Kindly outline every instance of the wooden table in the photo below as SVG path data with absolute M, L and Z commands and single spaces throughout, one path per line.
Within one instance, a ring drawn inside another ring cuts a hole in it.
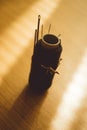
M 85 0 L 82 1 L 78 0 L 69 1 L 71 0 L 30 0 L 17 0 L 13 1 L 8 0 L 4 1 L 0 1 L 0 130 L 87 130 L 87 103 L 86 105 L 87 97 L 87 38 L 87 1 Z M 37 17 L 39 13 L 41 16 L 41 22 L 44 26 L 44 34 L 48 33 L 48 29 L 50 22 L 52 25 L 50 34 L 51 33 L 56 35 L 61 34 L 61 38 L 62 42 L 63 50 L 62 56 L 63 60 L 57 70 L 61 75 L 55 75 L 52 86 L 50 88 L 47 92 L 41 95 L 34 94 L 30 92 L 28 82 L 31 65 L 31 57 L 33 52 L 34 36 L 34 31 L 36 27 L 37 23 Z

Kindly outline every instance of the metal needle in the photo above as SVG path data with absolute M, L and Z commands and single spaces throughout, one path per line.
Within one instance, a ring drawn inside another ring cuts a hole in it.
M 43 36 L 43 25 L 42 23 L 41 30 L 41 39 Z
M 39 15 L 38 15 L 38 19 L 37 30 L 37 40 L 38 42 L 39 32 L 40 20 L 41 16 Z
M 50 23 L 48 30 L 48 35 L 50 33 L 51 25 Z

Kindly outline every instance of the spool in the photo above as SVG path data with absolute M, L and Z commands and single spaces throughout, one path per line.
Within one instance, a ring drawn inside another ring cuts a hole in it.
M 59 39 L 54 35 L 50 34 L 45 34 L 47 35 L 44 35 L 42 39 L 38 40 L 38 42 L 36 44 L 33 55 L 32 56 L 31 69 L 29 79 L 30 88 L 36 92 L 43 92 L 49 88 L 50 88 L 57 68 L 58 67 L 61 54 L 62 51 L 61 40 Z

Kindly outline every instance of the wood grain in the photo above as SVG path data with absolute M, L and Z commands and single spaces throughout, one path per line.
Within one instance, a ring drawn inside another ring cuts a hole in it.
M 16 1 L 6 0 L 4 1 L 0 0 L 0 130 L 87 130 L 87 106 L 86 102 L 87 98 L 87 83 L 86 79 L 87 75 L 87 31 L 87 1 L 85 0 L 82 1 L 78 0 L 69 1 L 71 0 L 41 0 L 43 1 L 38 0 L 34 1 L 30 0 L 14 0 Z M 59 76 L 55 75 L 52 86 L 48 91 L 41 95 L 33 94 L 29 89 L 28 81 L 31 65 L 31 58 L 33 50 L 34 40 L 34 30 L 36 27 L 38 14 L 41 14 L 42 21 L 40 22 L 44 24 L 43 31 L 44 35 L 48 30 L 50 23 L 52 24 L 50 32 L 56 35 L 61 34 L 63 50 L 62 56 L 63 60 L 58 68 L 58 72 L 60 72 Z

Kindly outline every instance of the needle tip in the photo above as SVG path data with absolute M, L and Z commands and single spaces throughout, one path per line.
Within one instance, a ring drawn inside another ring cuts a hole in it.
M 38 15 L 38 19 L 42 18 L 40 17 L 42 16 Z

